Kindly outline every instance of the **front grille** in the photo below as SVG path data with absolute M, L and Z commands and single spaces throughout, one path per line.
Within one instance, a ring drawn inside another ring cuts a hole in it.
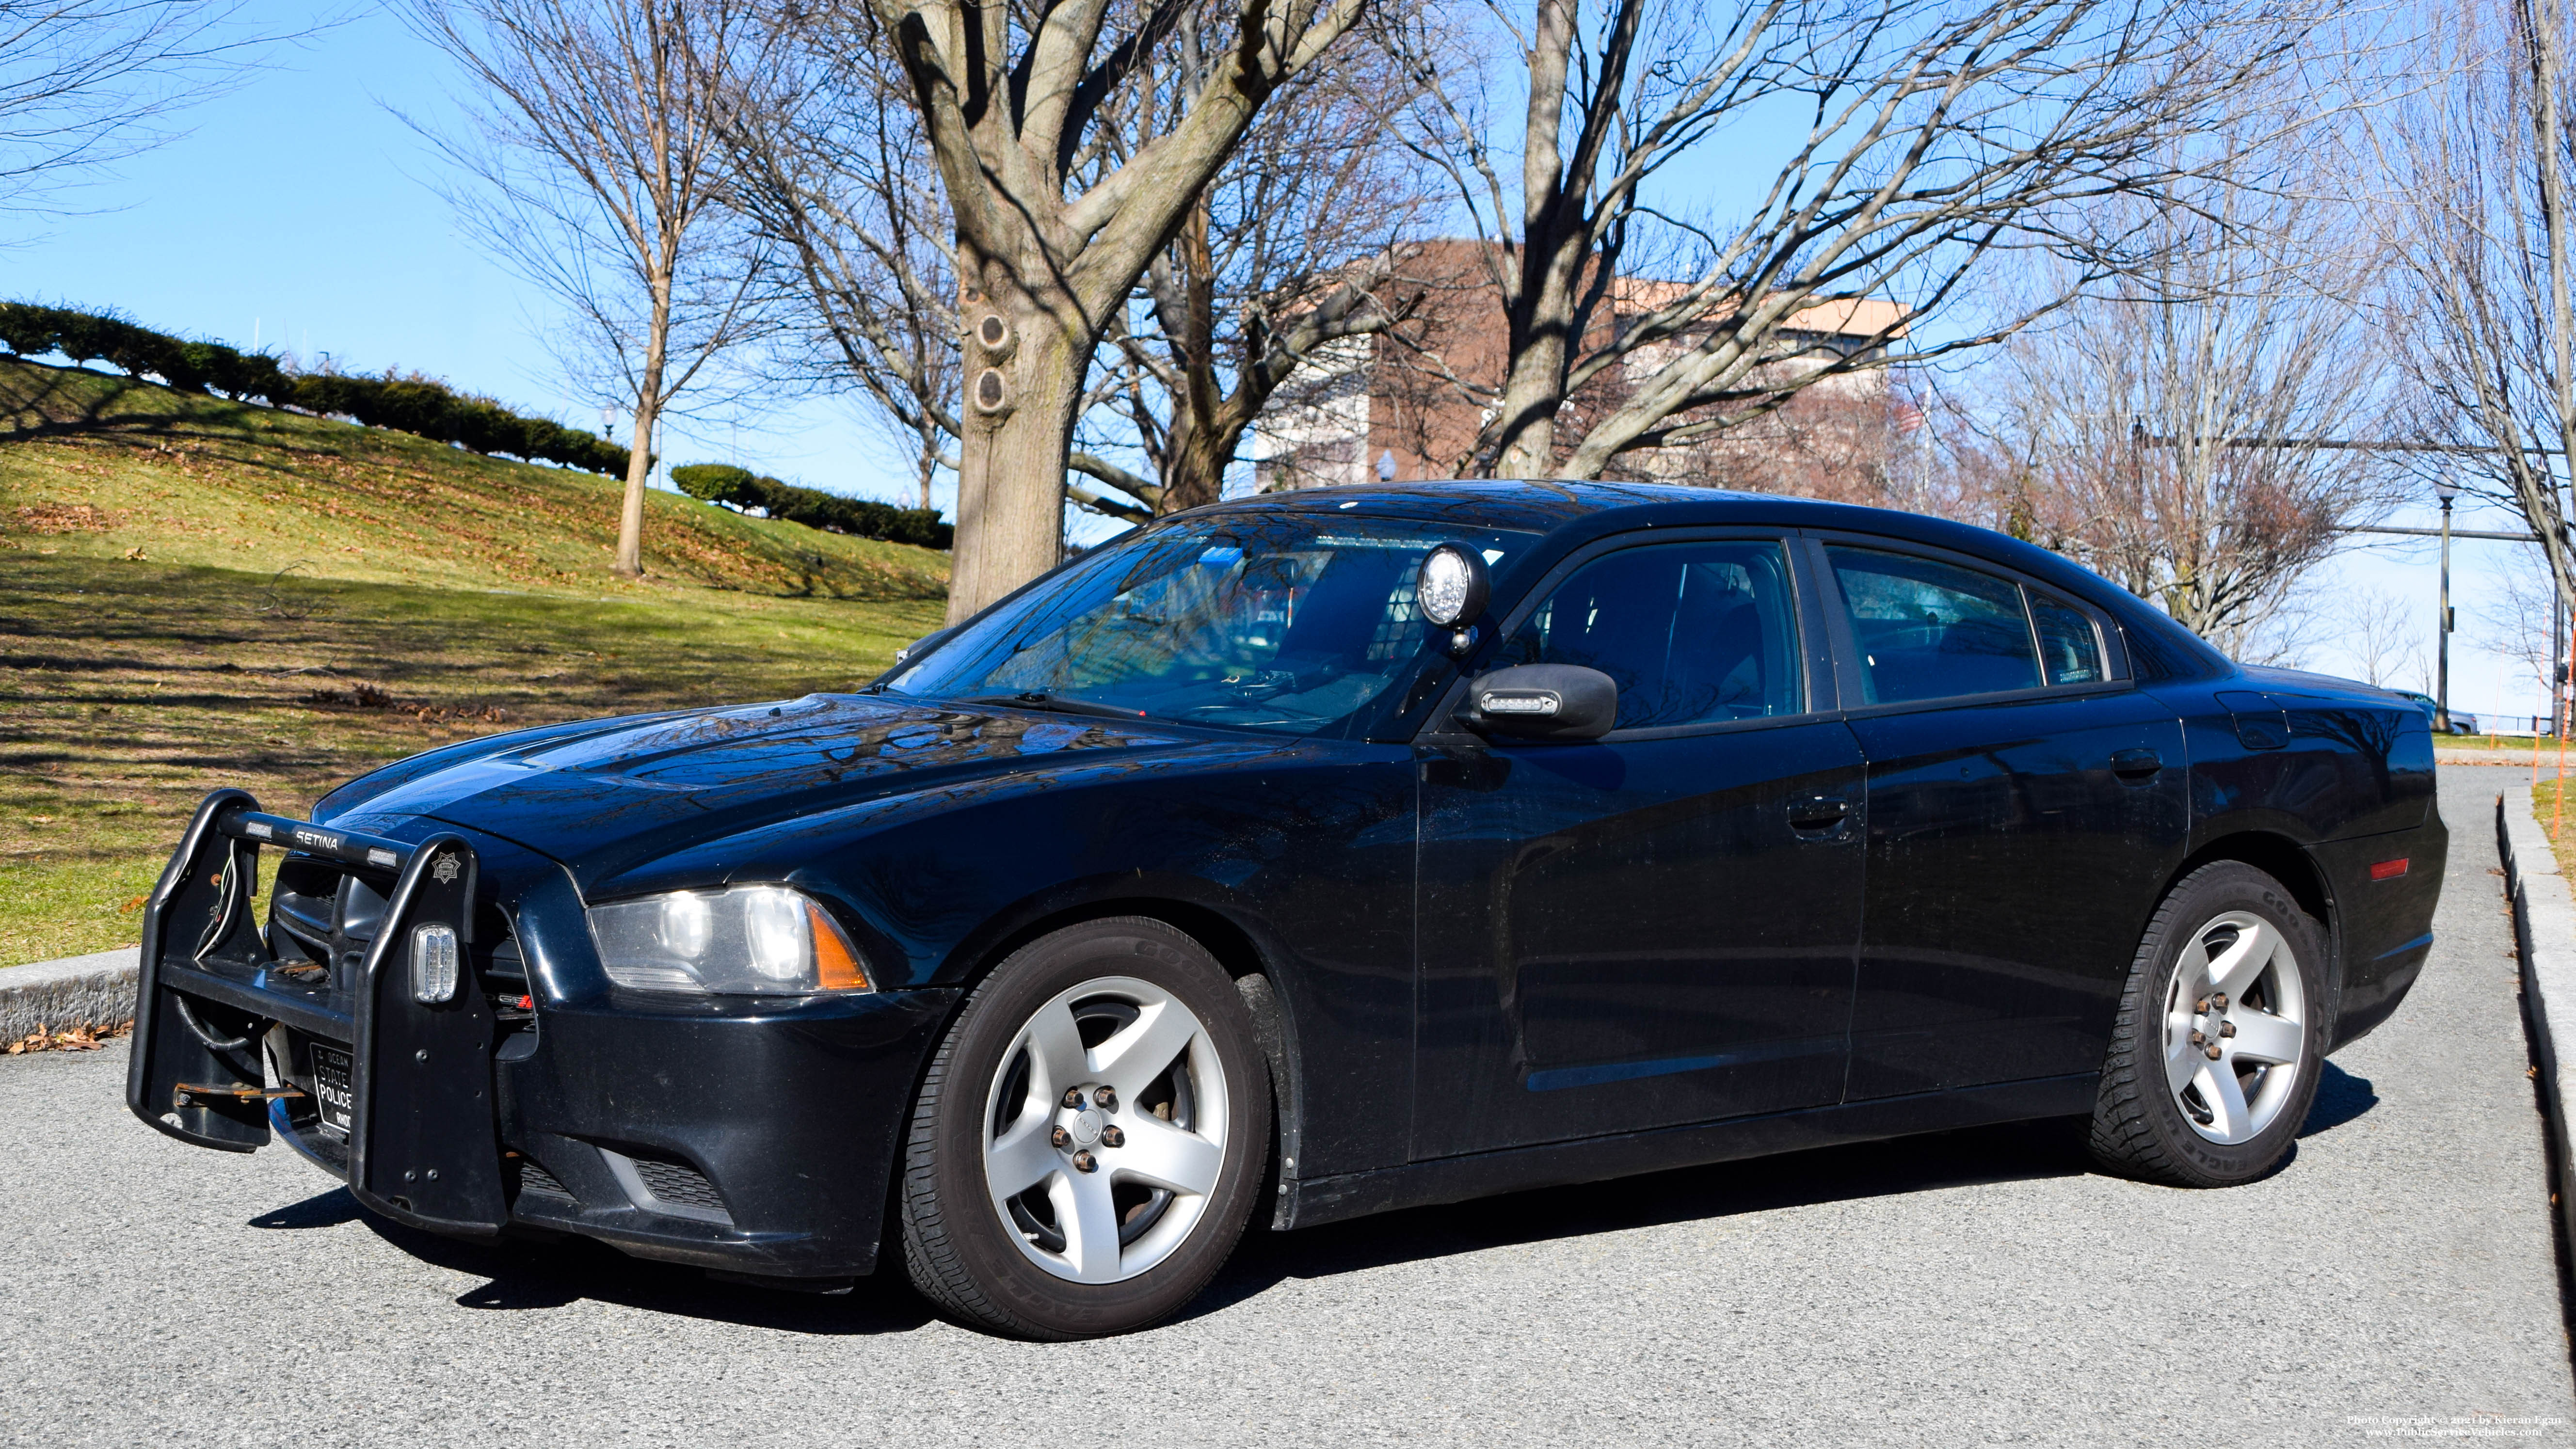
M 535 1193 L 545 1194 L 572 1200 L 575 1196 L 540 1164 L 529 1158 L 521 1158 L 519 1173 L 519 1189 L 522 1194 Z
M 694 1168 L 684 1163 L 636 1157 L 632 1159 L 635 1171 L 653 1197 L 662 1204 L 697 1208 L 722 1213 L 725 1205 L 711 1181 Z
M 329 969 L 333 990 L 353 992 L 364 956 L 381 926 L 392 881 L 390 873 L 360 871 L 316 856 L 289 852 L 281 862 L 271 896 L 269 946 L 292 980 L 313 985 L 301 972 L 306 963 Z M 492 901 L 479 904 L 473 935 L 473 956 L 485 995 L 505 1033 L 535 1029 L 533 1009 L 519 1004 L 529 993 L 526 969 L 508 917 Z

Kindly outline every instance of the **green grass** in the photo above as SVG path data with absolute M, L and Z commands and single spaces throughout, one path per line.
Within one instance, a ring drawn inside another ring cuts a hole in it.
M 2532 800 L 2535 819 L 2545 834 L 2552 834 L 2553 846 L 2562 874 L 2576 880 L 2576 793 L 2561 804 L 2561 781 L 2554 775 L 2554 765 L 2544 763 L 2544 775 L 2533 788 Z
M 837 535 L 734 513 L 675 493 L 648 494 L 643 581 L 609 574 L 621 482 L 596 475 L 484 457 L 410 435 L 188 394 L 99 374 L 0 359 L 0 555 L 124 559 L 139 548 L 145 560 L 319 578 L 650 598 L 708 590 L 882 601 L 944 598 L 948 557 L 932 550 Z
M 647 579 L 620 582 L 604 569 L 617 489 L 609 480 L 478 457 L 401 435 L 172 394 L 166 390 L 0 362 L 0 409 L 33 378 L 64 396 L 95 389 L 96 427 L 72 427 L 17 397 L 18 436 L 0 444 L 0 866 L 0 965 L 109 948 L 136 939 L 141 901 L 198 798 L 219 785 L 246 787 L 269 809 L 298 814 L 340 780 L 439 743 L 543 722 L 851 687 L 882 669 L 900 643 L 936 627 L 944 606 L 944 554 L 817 533 L 658 495 L 647 526 Z

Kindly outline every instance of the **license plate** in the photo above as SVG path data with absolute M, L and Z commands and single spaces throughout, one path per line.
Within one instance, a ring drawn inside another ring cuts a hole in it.
M 345 1137 L 350 1133 L 352 1119 L 352 1059 L 347 1052 L 316 1044 L 310 1048 L 314 1072 L 314 1094 L 321 1128 Z

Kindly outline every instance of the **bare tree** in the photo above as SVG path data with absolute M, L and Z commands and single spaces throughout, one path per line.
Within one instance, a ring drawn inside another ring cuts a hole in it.
M 2288 191 L 2258 191 L 2224 175 L 2185 189 L 2178 205 L 2118 204 L 2157 261 L 2014 338 L 2004 352 L 1987 417 L 1986 506 L 2001 527 L 2076 558 L 2163 607 L 2176 619 L 2239 658 L 2259 653 L 2304 575 L 2392 502 L 2399 479 L 2371 453 L 2313 446 L 2388 406 L 2387 352 L 2364 307 L 2377 254 L 2344 245 L 2355 226 L 2347 210 Z
M 2532 679 L 2539 694 L 2549 696 L 2558 661 L 2566 655 L 2567 641 L 2558 637 L 2557 589 L 2545 556 L 2517 548 L 2505 567 L 2491 576 L 2496 586 L 2476 613 L 2492 632 L 2489 643 L 2496 653 L 2520 666 L 2517 676 Z
M 107 167 L 171 137 L 166 122 L 173 112 L 218 92 L 240 75 L 253 50 L 278 37 L 245 32 L 238 23 L 243 4 L 204 0 L 0 0 L 0 213 L 44 215 L 56 211 L 64 189 L 98 178 Z
M 820 0 L 813 4 L 764 6 L 766 65 L 737 75 L 722 129 L 730 153 L 728 198 L 780 258 L 792 323 L 776 341 L 791 378 L 857 396 L 904 448 L 922 508 L 933 507 L 933 482 L 958 466 L 960 345 L 947 203 L 935 169 L 922 165 L 929 143 L 870 0 Z
M 423 131 L 482 184 L 451 195 L 466 223 L 491 249 L 566 304 L 574 322 L 557 350 L 568 368 L 634 419 L 614 568 L 623 575 L 640 575 L 644 500 L 657 424 L 721 353 L 744 339 L 757 320 L 751 253 L 727 233 L 730 214 L 720 204 L 720 115 L 737 73 L 758 68 L 745 6 L 736 0 L 406 0 L 406 15 L 417 33 L 447 53 L 472 81 L 469 130 L 457 135 Z
M 1622 453 L 1690 442 L 1777 407 L 1794 390 L 1888 362 L 1887 343 L 1961 301 L 1969 280 L 1995 255 L 2044 250 L 2068 259 L 2067 291 L 1954 327 L 1946 340 L 1914 348 L 1914 361 L 1988 343 L 2049 312 L 2077 290 L 2136 265 L 2134 239 L 2088 226 L 2091 197 L 2157 193 L 2190 165 L 2171 143 L 2217 124 L 2293 51 L 2302 22 L 2279 7 L 2184 0 L 1743 0 L 1611 0 L 1592 14 L 1577 0 L 1534 0 L 1527 13 L 1493 0 L 1494 12 L 1529 63 L 1517 149 L 1471 89 L 1434 75 L 1424 131 L 1475 221 L 1509 340 L 1499 379 L 1461 371 L 1453 380 L 1491 413 L 1469 467 L 1508 476 L 1601 476 Z M 1726 223 L 1690 215 L 1667 172 L 1679 160 L 1734 141 L 1727 128 L 1755 114 L 1805 116 L 1806 128 L 1745 215 Z M 1786 338 L 1799 314 L 1861 296 L 1901 303 L 1858 345 Z M 1640 297 L 1621 280 L 1652 271 L 1680 281 Z M 1501 159 L 1518 149 L 1516 185 Z
M 1379 329 L 1400 315 L 1381 294 L 1389 242 L 1424 204 L 1423 189 L 1392 124 L 1412 95 L 1408 77 L 1382 47 L 1352 45 L 1292 78 L 1151 263 L 1132 300 L 1111 315 L 1099 355 L 1105 368 L 1079 407 L 1071 468 L 1093 482 L 1070 493 L 1091 510 L 1138 520 L 1213 500 L 1252 420 L 1318 346 Z M 770 11 L 785 39 L 728 114 L 735 201 L 789 261 L 803 347 L 790 356 L 809 380 L 855 390 L 906 445 L 925 507 L 936 475 L 959 464 L 958 334 L 944 192 L 918 161 L 927 145 L 873 8 L 861 0 L 825 1 Z M 1210 55 L 1200 17 L 1190 13 L 1098 108 L 1094 168 L 1119 166 L 1179 121 L 1224 55 Z M 1144 454 L 1143 473 L 1117 465 L 1109 456 L 1131 446 Z
M 961 619 L 1058 561 L 1070 439 L 1095 347 L 1149 264 L 1180 229 L 1189 210 L 1277 89 L 1320 58 L 1357 18 L 1363 0 L 1207 0 L 1206 8 L 1151 0 L 1069 0 L 1030 10 L 958 0 L 874 0 L 905 69 L 952 207 L 969 376 L 949 617 Z M 1098 142 L 1101 111 L 1191 13 L 1200 16 L 1217 62 L 1165 128 L 1111 160 Z
M 1123 498 L 1076 486 L 1073 497 L 1095 511 L 1139 521 L 1216 500 L 1249 429 L 1306 362 L 1341 342 L 1382 332 L 1406 319 L 1419 292 L 1400 276 L 1398 243 L 1426 217 L 1434 198 L 1398 127 L 1420 87 L 1375 35 L 1356 35 L 1286 84 L 1148 266 L 1133 303 L 1112 321 L 1098 397 L 1105 406 L 1084 411 L 1085 447 L 1072 454 L 1072 466 Z M 1212 54 L 1198 25 L 1184 18 L 1171 45 L 1150 64 L 1120 106 L 1104 108 L 1102 147 L 1119 162 L 1167 129 L 1225 56 Z M 1099 438 L 1133 439 L 1151 472 L 1140 476 L 1107 461 Z
M 2576 332 L 2568 171 L 2575 158 L 2564 121 L 2576 89 L 2564 52 L 2569 13 L 2560 0 L 2461 0 L 2456 9 L 2436 10 L 2413 69 L 2433 79 L 2382 113 L 2372 130 L 2389 193 L 2373 211 L 2386 227 L 2403 286 L 2394 290 L 2391 332 L 2408 340 L 2423 402 L 2413 428 L 2415 440 L 2458 449 L 2415 456 L 2472 494 L 2511 507 L 2539 537 L 2553 589 L 2576 617 L 2576 550 L 2569 545 L 2565 461 L 2576 444 L 2576 366 L 2570 366 L 2571 332 Z
M 2422 634 L 2406 602 L 2384 591 L 2366 587 L 2350 591 L 2337 610 L 2344 624 L 2343 642 L 2361 668 L 2363 679 L 2376 687 L 2420 686 L 2423 658 Z

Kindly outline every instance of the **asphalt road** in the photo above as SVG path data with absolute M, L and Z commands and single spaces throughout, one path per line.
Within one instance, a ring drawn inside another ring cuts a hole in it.
M 2512 771 L 2450 769 L 2443 784 L 2454 847 L 2434 964 L 2397 1020 L 2337 1058 L 2293 1161 L 2266 1181 L 2222 1193 L 2163 1190 L 2089 1174 L 2076 1135 L 2059 1125 L 1983 1131 L 1538 1193 L 1255 1240 L 1189 1318 L 1124 1340 L 1058 1347 L 999 1342 L 934 1321 L 893 1281 L 827 1300 L 735 1289 L 589 1247 L 495 1250 L 459 1246 L 365 1220 L 342 1192 L 283 1150 L 219 1157 L 160 1138 L 121 1111 L 122 1051 L 0 1060 L 0 1433 L 7 1443 L 247 1445 L 287 1449 L 356 1444 L 1340 1444 L 1390 1442 L 1774 1444 L 2358 1444 L 2388 1420 L 2440 1432 L 2475 1414 L 2554 1418 L 2547 1428 L 2488 1421 L 2480 1438 L 2563 1444 L 2576 1404 L 2488 803 Z

